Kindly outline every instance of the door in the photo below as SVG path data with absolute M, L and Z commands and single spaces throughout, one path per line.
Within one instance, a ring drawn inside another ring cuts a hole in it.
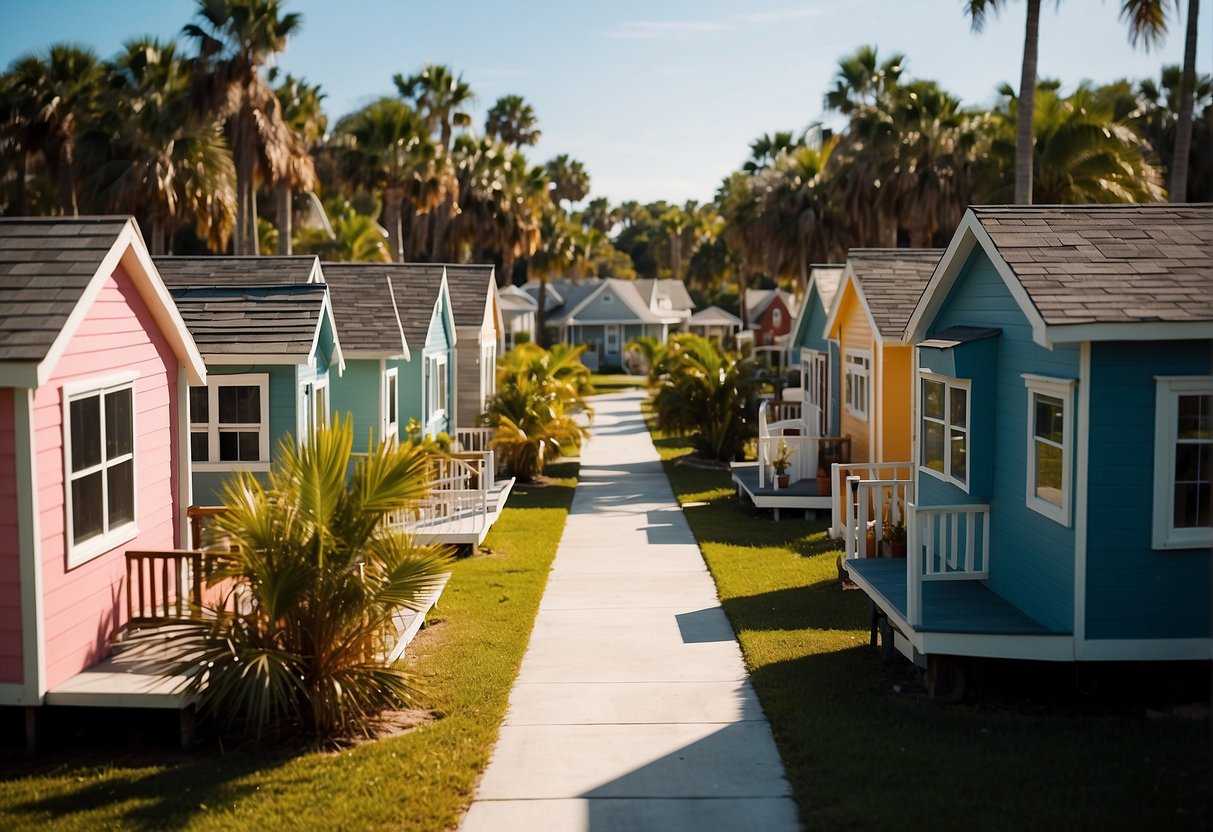
M 817 408 L 819 436 L 828 436 L 828 409 L 829 405 L 827 356 L 819 351 L 804 349 L 801 358 L 802 386 L 805 392 L 805 401 Z
M 605 357 L 609 363 L 617 363 L 620 351 L 620 328 L 618 324 L 607 324 L 605 328 L 605 348 L 604 353 Z

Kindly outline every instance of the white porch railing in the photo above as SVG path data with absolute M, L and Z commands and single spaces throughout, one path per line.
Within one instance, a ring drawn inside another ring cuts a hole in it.
M 759 488 L 766 488 L 768 477 L 774 475 L 774 460 L 780 454 L 780 445 L 786 445 L 790 454 L 788 474 L 790 483 L 816 475 L 817 468 L 819 441 L 815 427 L 818 423 L 816 406 L 807 404 L 782 402 L 777 405 L 770 401 L 762 401 L 759 411 L 758 459 L 759 463 Z M 777 421 L 770 421 L 772 406 L 782 408 L 794 408 L 798 414 L 796 418 L 784 418 Z M 807 421 L 800 416 L 809 416 Z
M 848 559 L 874 556 L 879 553 L 886 538 L 885 525 L 895 527 L 904 525 L 907 529 L 907 511 L 914 498 L 914 482 L 910 479 L 891 479 L 887 480 L 867 479 L 852 475 L 847 477 L 844 496 L 842 500 L 844 518 L 842 523 L 845 555 Z
M 891 462 L 889 463 L 833 463 L 831 467 L 831 494 L 833 495 L 831 528 L 829 533 L 831 538 L 840 540 L 844 535 L 846 520 L 846 501 L 844 495 L 850 491 L 843 487 L 851 476 L 855 476 L 862 480 L 913 481 L 913 465 L 909 462 Z
M 490 444 L 496 431 L 491 428 L 456 428 L 454 435 L 454 450 L 462 452 L 484 452 L 490 450 Z
M 402 530 L 426 540 L 438 538 L 444 535 L 462 535 L 477 534 L 485 528 L 488 518 L 487 493 L 480 489 L 470 490 L 436 490 L 426 497 L 412 501 L 405 507 L 389 514 L 386 521 L 389 528 Z
M 922 588 L 925 581 L 960 580 L 984 580 L 989 578 L 989 531 L 990 517 L 988 505 L 954 505 L 919 507 L 910 502 L 907 506 L 907 620 L 912 627 L 922 624 Z

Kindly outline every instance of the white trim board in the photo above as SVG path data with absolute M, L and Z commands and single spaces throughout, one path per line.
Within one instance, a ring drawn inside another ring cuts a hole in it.
M 37 449 L 35 439 L 34 390 L 17 388 L 14 392 L 14 429 L 17 488 L 19 570 L 21 585 L 22 655 L 23 663 L 23 705 L 41 704 L 46 688 L 46 676 L 42 587 L 42 546 L 38 508 Z

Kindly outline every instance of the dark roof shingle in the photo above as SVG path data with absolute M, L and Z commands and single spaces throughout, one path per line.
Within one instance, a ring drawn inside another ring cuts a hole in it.
M 397 288 L 389 277 L 386 264 L 329 263 L 322 265 L 340 341 L 345 352 L 366 352 L 392 356 L 401 354 L 404 338 L 398 312 Z
M 858 281 L 880 335 L 887 338 L 901 339 L 909 319 L 943 254 L 943 249 L 902 249 L 857 248 L 849 250 L 847 259 Z
M 293 256 L 161 256 L 153 258 L 157 269 L 166 285 L 171 287 L 184 286 L 209 286 L 217 283 L 246 286 L 307 284 L 312 277 L 317 261 L 315 255 L 297 255 Z
M 457 327 L 480 327 L 483 323 L 484 317 L 488 302 L 489 284 L 494 278 L 494 267 L 490 265 L 468 264 L 447 264 L 448 288 L 454 322 Z
M 203 355 L 305 355 L 310 353 L 322 312 L 326 289 L 321 283 L 311 285 L 172 287 L 170 292 L 191 335 Z
M 325 263 L 321 265 L 327 274 L 329 270 L 348 270 L 353 279 L 366 280 L 385 273 L 391 280 L 401 324 L 410 350 L 419 350 L 425 343 L 434 307 L 438 299 L 445 267 L 440 264 L 360 263 Z

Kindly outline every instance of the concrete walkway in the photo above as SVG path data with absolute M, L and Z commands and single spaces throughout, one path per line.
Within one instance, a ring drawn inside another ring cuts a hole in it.
M 462 828 L 462 832 L 680 830 L 797 830 L 796 811 L 768 725 L 747 679 L 739 649 L 697 545 L 671 491 L 640 414 L 641 393 L 624 393 L 598 398 L 592 439 L 583 450 L 580 481 L 495 751 Z

